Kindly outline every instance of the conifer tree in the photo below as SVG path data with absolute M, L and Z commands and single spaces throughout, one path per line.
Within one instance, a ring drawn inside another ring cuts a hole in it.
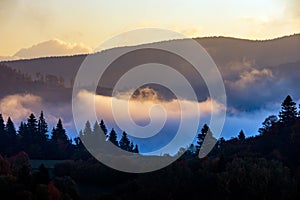
M 279 114 L 279 118 L 281 123 L 288 124 L 294 122 L 297 117 L 297 109 L 296 104 L 293 100 L 290 95 L 288 95 L 281 105 L 281 110 Z
M 200 149 L 202 144 L 209 129 L 208 125 L 206 124 L 205 123 L 202 129 L 201 130 L 201 134 L 200 132 L 197 136 L 197 143 L 196 148 L 198 152 L 199 150 Z
M 16 151 L 17 145 L 16 147 L 17 141 L 17 133 L 13 122 L 10 117 L 9 117 L 6 124 L 5 128 L 7 141 L 6 149 L 6 153 L 9 155 L 12 155 L 17 152 Z
M 93 134 L 96 135 L 100 134 L 100 129 L 101 129 L 97 121 L 94 123 L 93 130 Z
M 133 150 L 134 153 L 139 153 L 139 149 L 137 144 L 136 144 Z
M 11 140 L 16 140 L 16 133 L 17 135 L 16 130 L 14 124 L 10 117 L 9 116 L 5 127 L 5 129 L 6 133 Z
M 198 139 L 196 148 L 197 154 L 200 152 L 200 149 L 203 149 L 201 157 L 202 156 L 207 156 L 208 153 L 212 150 L 215 145 L 217 141 L 217 140 L 213 135 L 210 129 L 206 123 L 201 130 L 201 132 L 202 133 L 198 134 L 197 140 Z M 204 140 L 206 141 L 204 144 Z
M 71 140 L 69 140 L 65 130 L 63 127 L 63 125 L 61 120 L 60 118 L 55 128 L 53 128 L 51 137 L 51 141 L 54 149 L 53 150 L 54 155 L 51 155 L 56 159 L 65 159 L 68 155 L 68 148 L 71 144 Z
M 88 120 L 85 125 L 84 131 L 83 132 L 84 136 L 88 137 L 92 135 L 92 131 L 90 122 Z
M 41 136 L 42 137 L 47 138 L 48 126 L 46 121 L 44 117 L 43 111 L 42 110 L 38 121 L 38 132 Z
M 239 141 L 244 142 L 246 138 L 244 133 L 243 130 L 241 130 L 238 136 Z
M 113 143 L 114 145 L 118 146 L 119 145 L 117 139 L 117 135 L 114 129 L 112 129 L 109 135 L 109 141 Z
M 107 129 L 105 124 L 103 120 L 101 120 L 100 125 L 101 128 L 105 135 L 107 136 Z
M 2 116 L 2 114 L 0 114 L 0 134 L 4 134 L 5 128 L 4 120 Z
M 38 130 L 37 125 L 37 120 L 33 113 L 32 113 L 27 120 L 27 131 L 31 134 L 36 134 Z
M 21 122 L 18 130 L 18 133 L 20 137 L 19 144 L 19 148 L 22 150 L 26 150 L 27 146 L 28 143 L 30 142 L 29 139 L 27 128 L 27 124 L 23 122 Z
M 6 143 L 5 138 L 6 137 L 5 130 L 5 126 L 4 121 L 1 113 L 0 115 L 0 151 L 3 152 L 5 143 Z
M 70 142 L 66 134 L 66 130 L 63 127 L 63 125 L 61 119 L 59 119 L 58 124 L 57 122 L 56 128 L 53 128 L 52 133 L 51 139 L 54 143 L 61 142 L 67 144 Z
M 127 133 L 124 131 L 123 130 L 121 141 L 120 139 L 119 144 L 120 148 L 126 151 L 130 151 L 130 142 L 127 136 Z

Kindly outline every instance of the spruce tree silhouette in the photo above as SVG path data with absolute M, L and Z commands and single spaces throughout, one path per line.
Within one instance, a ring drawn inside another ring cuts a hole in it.
M 71 140 L 69 140 L 67 136 L 66 131 L 63 127 L 63 125 L 61 120 L 60 118 L 57 124 L 55 129 L 54 127 L 52 131 L 51 141 L 53 145 L 54 149 L 54 152 L 53 150 L 54 155 L 53 156 L 57 159 L 64 159 L 68 157 L 68 148 L 71 144 Z
M 201 130 L 201 134 L 200 132 L 197 136 L 196 154 L 197 152 L 197 155 L 203 143 L 205 137 L 209 129 L 208 125 L 206 124 L 205 123 L 202 129 Z
M 120 148 L 126 151 L 130 151 L 130 142 L 127 136 L 127 133 L 124 131 L 123 130 L 121 141 L 120 139 L 119 144 Z
M 33 113 L 32 112 L 27 120 L 27 131 L 32 134 L 36 134 L 38 130 L 37 125 L 37 120 Z
M 105 124 L 103 120 L 100 121 L 100 126 L 105 135 L 107 136 L 107 129 Z
M 4 150 L 4 146 L 6 142 L 5 139 L 6 134 L 5 133 L 5 126 L 4 121 L 1 113 L 0 116 L 0 151 L 3 152 Z
M 26 133 L 24 136 L 23 140 L 25 149 L 24 149 L 26 153 L 27 153 L 32 156 L 30 157 L 37 158 L 41 158 L 42 154 L 41 146 L 40 146 L 39 142 L 38 131 L 37 120 L 34 114 L 32 112 L 27 120 Z
M 40 116 L 38 122 L 38 132 L 40 136 L 43 140 L 46 140 L 48 136 L 47 135 L 48 129 L 48 125 L 44 117 L 43 111 L 41 111 Z
M 44 117 L 43 111 L 41 111 L 38 122 L 37 131 L 37 142 L 40 147 L 40 148 L 42 152 L 42 157 L 45 157 L 47 155 L 48 141 L 48 133 L 47 135 L 48 129 L 48 125 Z
M 244 133 L 242 129 L 239 133 L 238 138 L 240 142 L 244 142 L 246 138 Z
M 293 100 L 289 94 L 285 99 L 281 105 L 281 110 L 279 114 L 280 123 L 281 121 L 284 124 L 288 124 L 292 123 L 296 120 L 297 116 L 297 109 L 296 104 Z
M 136 144 L 133 150 L 134 153 L 139 153 L 139 149 L 137 144 Z
M 84 128 L 83 135 L 83 139 L 86 144 L 90 146 L 92 141 L 93 141 L 93 133 L 90 122 L 88 121 L 87 121 Z
M 92 131 L 90 122 L 88 120 L 85 125 L 84 131 L 83 134 L 88 137 L 89 136 L 93 135 L 92 134 Z
M 6 135 L 6 140 L 7 144 L 5 145 L 6 147 L 6 151 L 7 155 L 14 155 L 12 154 L 16 153 L 16 147 L 17 133 L 13 122 L 9 116 L 5 127 Z
M 109 135 L 109 141 L 113 143 L 114 145 L 119 146 L 117 139 L 117 135 L 114 129 L 112 129 Z

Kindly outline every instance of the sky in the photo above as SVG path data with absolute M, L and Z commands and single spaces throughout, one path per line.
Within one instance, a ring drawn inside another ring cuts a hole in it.
M 112 36 L 123 32 L 140 28 L 151 27 L 162 28 L 176 31 L 191 37 L 216 36 L 227 36 L 251 39 L 269 39 L 300 32 L 300 21 L 299 0 L 293 0 L 221 0 L 153 0 L 149 1 L 141 0 L 89 0 L 85 1 L 75 0 L 55 0 L 47 1 L 25 0 L 0 0 L 0 57 L 16 56 L 22 48 L 28 48 L 46 41 L 51 41 L 48 49 L 60 47 L 67 50 L 60 55 L 69 54 L 84 53 L 94 48 Z M 25 57 L 40 56 L 30 52 Z M 52 55 L 51 50 L 45 51 L 45 55 Z
M 300 0 L 294 0 L 173 0 L 89 0 L 85 1 L 75 0 L 53 0 L 49 1 L 27 0 L 0 0 L 0 60 L 62 55 L 71 55 L 91 52 L 102 43 L 119 34 L 141 28 L 158 28 L 172 30 L 191 37 L 224 36 L 256 40 L 272 39 L 300 32 Z M 238 134 L 242 126 L 247 136 L 256 134 L 264 118 L 271 114 L 277 114 L 281 104 L 277 101 L 275 105 L 242 115 L 237 114 L 227 116 L 223 136 L 227 139 Z M 20 120 L 32 112 L 39 113 L 43 106 L 43 102 L 40 97 L 31 95 L 15 94 L 0 100 L 0 109 L 3 113 L 7 108 L 8 116 L 20 114 L 14 118 Z M 244 94 L 245 89 L 240 87 L 246 86 L 251 89 L 261 87 L 261 84 L 257 86 L 251 82 L 257 82 L 257 78 L 263 78 L 271 76 L 270 71 L 265 69 L 259 70 L 251 70 L 242 73 L 238 81 L 226 83 L 232 88 L 236 95 Z M 51 108 L 46 116 L 53 126 L 58 120 L 55 112 L 65 113 L 65 110 L 71 110 L 70 105 L 66 105 L 57 111 Z M 71 133 L 76 132 L 71 130 L 75 125 L 69 121 L 64 124 Z M 198 104 L 209 108 L 207 101 Z M 133 45 L 140 40 L 136 39 L 128 43 Z M 128 45 L 127 41 L 121 41 L 120 46 Z M 136 102 L 135 108 L 141 108 L 140 102 Z M 164 105 L 173 108 L 175 102 Z M 105 102 L 106 97 L 98 96 L 100 100 Z M 29 105 L 35 109 L 28 109 L 22 105 Z M 135 117 L 141 111 L 134 109 Z M 153 105 L 149 104 L 145 109 Z M 146 116 L 140 116 L 143 120 Z M 232 124 L 239 124 L 233 127 Z M 222 105 L 217 108 L 222 109 Z M 296 102 L 300 101 L 298 97 Z M 34 104 L 27 103 L 34 102 Z

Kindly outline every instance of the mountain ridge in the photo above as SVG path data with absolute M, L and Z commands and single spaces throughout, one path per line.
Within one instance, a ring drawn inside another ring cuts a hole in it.
M 299 37 L 300 39 L 300 33 L 293 33 L 295 34 L 281 36 L 279 37 L 268 39 L 252 39 L 242 38 L 227 36 L 210 36 L 200 37 L 196 37 L 190 38 L 197 41 L 200 40 L 221 40 L 219 39 L 226 40 L 230 40 L 234 41 L 234 40 L 238 41 L 249 42 L 270 42 L 278 40 L 290 38 L 295 37 Z M 61 58 L 79 56 L 86 56 L 90 54 L 88 53 L 82 53 L 80 54 L 69 55 L 53 56 L 46 56 L 31 58 L 23 58 L 12 60 L 4 60 L 0 61 L 0 63 L 12 62 L 16 61 L 20 61 L 35 60 L 39 59 L 56 58 Z M 92 54 L 100 53 L 102 52 L 120 48 L 137 47 L 139 47 L 145 45 L 162 43 L 175 41 L 184 40 L 186 39 L 184 38 L 185 39 L 180 39 L 166 40 L 148 43 L 146 43 L 135 45 L 127 45 L 105 49 L 97 52 L 89 53 Z M 8 56 L 4 56 L 5 59 Z M 26 48 L 21 48 L 24 49 Z

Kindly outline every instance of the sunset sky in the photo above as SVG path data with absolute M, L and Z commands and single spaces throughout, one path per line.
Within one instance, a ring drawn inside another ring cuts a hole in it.
M 60 42 L 61 48 L 73 48 L 77 49 L 78 53 L 85 52 L 96 47 L 104 41 L 114 35 L 137 28 L 150 27 L 163 28 L 173 30 L 184 34 L 190 37 L 217 36 L 227 36 L 252 39 L 269 39 L 300 32 L 300 13 L 298 0 L 225 0 L 153 0 L 149 1 L 141 0 L 98 0 L 82 1 L 76 0 L 72 1 L 66 0 L 36 1 L 32 0 L 0 0 L 0 56 L 14 56 L 21 48 L 28 48 L 39 43 L 51 40 L 55 42 Z M 50 46 L 45 48 L 52 48 L 51 44 Z

